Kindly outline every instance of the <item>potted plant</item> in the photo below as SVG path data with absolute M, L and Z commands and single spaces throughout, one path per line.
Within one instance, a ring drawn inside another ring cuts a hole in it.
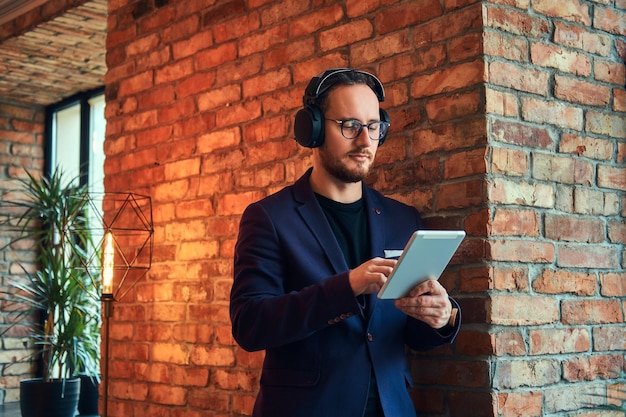
M 75 416 L 80 383 L 77 375 L 86 374 L 97 381 L 99 372 L 100 324 L 99 285 L 86 270 L 93 247 L 86 210 L 88 206 L 87 189 L 66 179 L 58 168 L 49 178 L 35 176 L 27 171 L 27 177 L 19 180 L 20 189 L 11 192 L 13 199 L 2 197 L 2 205 L 7 206 L 0 224 L 11 229 L 14 237 L 2 249 L 16 245 L 18 241 L 31 242 L 35 257 L 36 271 L 30 272 L 23 266 L 24 274 L 18 277 L 11 277 L 11 284 L 3 290 L 1 296 L 5 304 L 13 304 L 20 315 L 12 321 L 19 324 L 21 318 L 28 321 L 28 343 L 32 353 L 22 360 L 38 359 L 40 377 L 20 381 L 20 405 L 23 417 L 39 415 L 60 416 Z M 55 400 L 61 401 L 61 411 L 53 411 Z

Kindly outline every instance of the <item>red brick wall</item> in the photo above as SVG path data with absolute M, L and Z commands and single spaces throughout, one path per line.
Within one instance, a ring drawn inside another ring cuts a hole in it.
M 35 175 L 43 173 L 43 138 L 45 114 L 42 107 L 3 101 L 0 97 L 0 193 L 17 188 L 15 179 L 26 178 L 25 168 Z M 26 334 L 26 328 L 19 325 L 6 330 L 5 325 L 14 321 L 15 314 L 11 312 L 11 307 L 0 302 L 0 332 L 2 336 L 2 343 L 0 347 L 0 403 L 17 401 L 19 397 L 19 380 L 33 376 L 32 364 L 24 363 L 13 363 L 15 359 L 27 356 L 27 352 L 22 343 L 22 339 Z M 34 254 L 28 251 L 25 245 L 16 244 L 10 249 L 0 251 L 0 285 L 4 290 L 9 284 L 8 278 L 15 279 L 24 275 L 21 265 L 30 270 L 35 270 Z M 13 232 L 0 228 L 0 247 L 5 246 L 10 240 Z M 5 206 L 1 210 L 8 210 Z
M 491 365 L 497 416 L 536 416 L 572 412 L 599 400 L 591 394 L 605 395 L 606 387 L 616 383 L 624 368 L 624 316 L 626 289 L 625 256 L 626 228 L 623 217 L 626 212 L 626 151 L 625 82 L 626 34 L 624 2 L 574 2 L 533 0 L 531 6 L 522 2 L 493 2 L 485 5 L 485 58 L 487 78 L 487 123 L 490 148 L 488 164 L 489 272 L 480 283 L 489 291 L 487 330 L 492 350 Z

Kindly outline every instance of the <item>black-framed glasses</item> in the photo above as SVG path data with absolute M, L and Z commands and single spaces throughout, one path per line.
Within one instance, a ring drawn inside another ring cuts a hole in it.
M 326 118 L 325 120 L 327 120 L 335 122 L 341 126 L 341 134 L 347 139 L 356 139 L 361 133 L 364 127 L 366 127 L 370 139 L 377 141 L 385 137 L 388 131 L 390 124 L 389 122 L 380 121 L 376 121 L 365 124 L 355 119 L 349 119 L 339 120 Z

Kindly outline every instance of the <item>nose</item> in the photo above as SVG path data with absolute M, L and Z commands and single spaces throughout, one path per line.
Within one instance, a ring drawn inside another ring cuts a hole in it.
M 369 146 L 372 142 L 369 136 L 368 128 L 367 126 L 363 126 L 360 133 L 359 134 L 354 140 L 361 146 Z

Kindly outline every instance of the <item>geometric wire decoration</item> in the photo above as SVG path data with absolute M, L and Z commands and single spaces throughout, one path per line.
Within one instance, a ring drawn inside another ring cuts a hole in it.
M 132 193 L 108 193 L 90 193 L 86 196 L 89 216 L 88 225 L 85 226 L 90 229 L 92 240 L 87 246 L 88 255 L 84 267 L 91 278 L 94 284 L 101 284 L 101 299 L 109 299 L 120 300 L 132 289 L 151 267 L 153 247 L 153 231 L 151 197 Z

